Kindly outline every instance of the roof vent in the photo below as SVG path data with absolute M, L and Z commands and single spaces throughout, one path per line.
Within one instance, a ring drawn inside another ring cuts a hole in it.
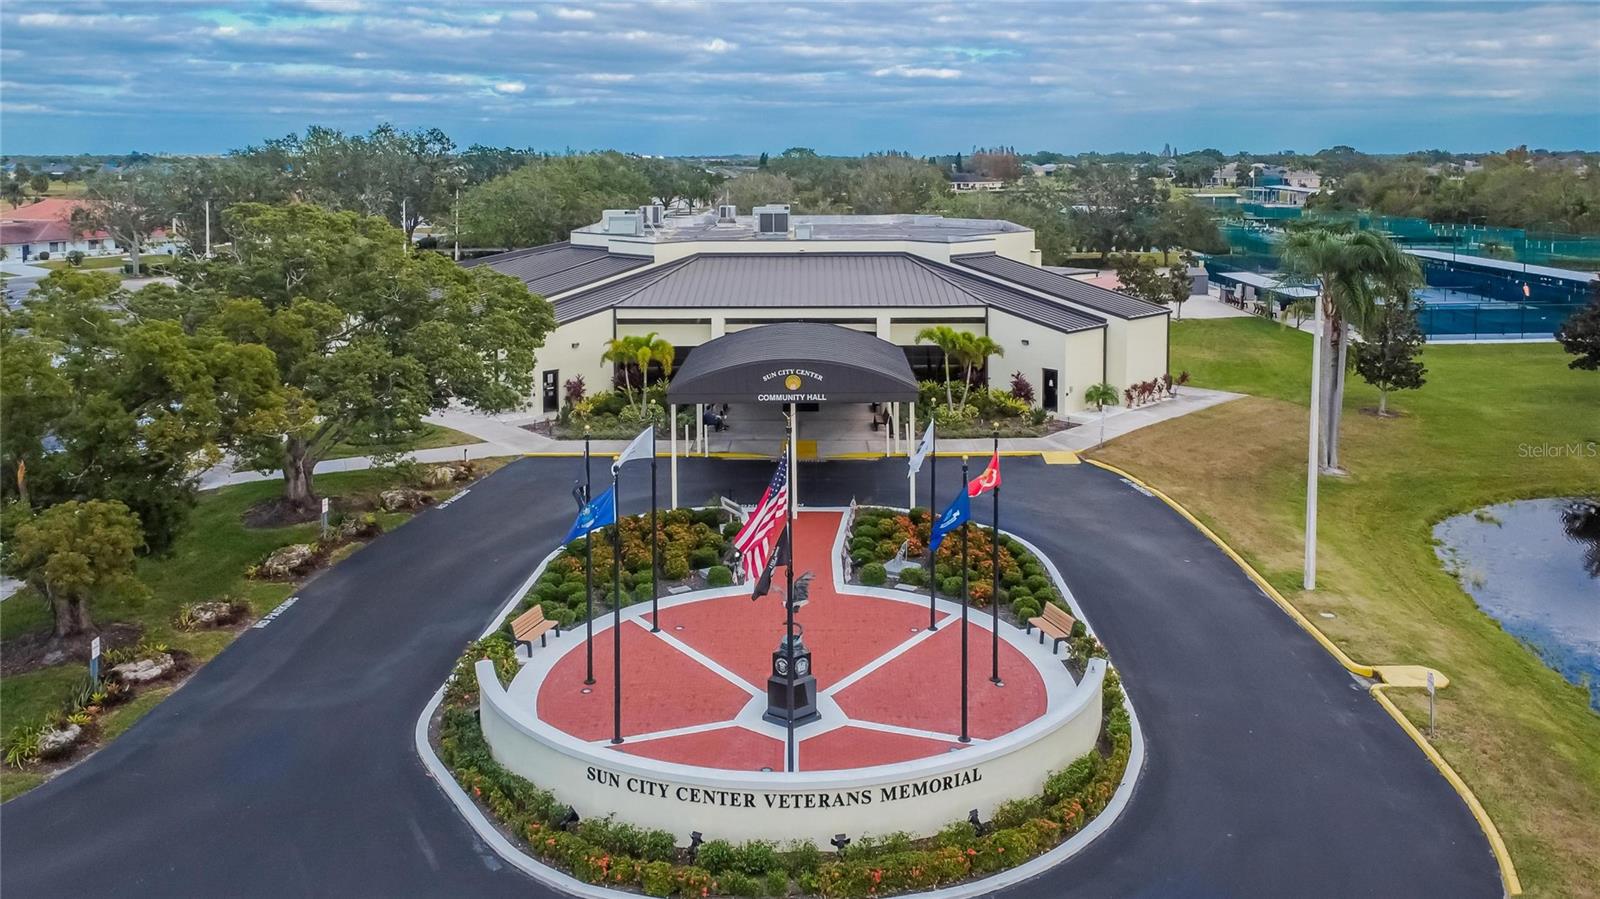
M 772 204 L 764 206 L 756 207 L 753 212 L 757 220 L 757 235 L 762 236 L 787 236 L 789 231 L 790 215 L 790 206 L 786 204 Z
M 639 236 L 642 232 L 642 216 L 638 210 L 609 209 L 603 211 L 602 218 L 605 234 Z
M 665 208 L 659 204 L 640 206 L 638 210 L 644 226 L 648 228 L 660 228 L 663 223 Z
M 736 223 L 737 217 L 737 205 L 719 205 L 718 209 L 717 218 L 718 224 L 731 224 Z
M 794 225 L 795 238 L 799 240 L 809 240 L 813 239 L 814 224 L 810 223 L 797 223 Z

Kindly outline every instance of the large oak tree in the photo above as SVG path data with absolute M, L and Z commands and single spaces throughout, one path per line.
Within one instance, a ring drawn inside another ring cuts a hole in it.
M 532 386 L 535 353 L 555 323 L 550 305 L 515 279 L 483 267 L 463 268 L 434 253 L 413 254 L 403 232 L 383 220 L 301 204 L 285 206 L 243 204 L 225 212 L 233 243 L 212 260 L 197 260 L 181 268 L 178 288 L 162 298 L 163 313 L 198 335 L 214 335 L 235 345 L 265 347 L 275 358 L 282 412 L 275 432 L 240 444 L 241 459 L 259 470 L 282 470 L 286 499 L 300 514 L 313 514 L 318 504 L 312 481 L 313 469 L 336 443 L 357 434 L 393 434 L 417 428 L 425 414 L 454 402 L 493 413 L 521 405 Z

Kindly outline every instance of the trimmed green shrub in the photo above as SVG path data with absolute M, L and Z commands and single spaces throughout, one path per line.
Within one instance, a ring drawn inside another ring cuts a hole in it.
M 1093 777 L 1098 769 L 1101 757 L 1096 753 L 1091 751 L 1075 760 L 1066 768 L 1050 775 L 1046 780 L 1044 790 L 1044 801 L 1050 805 L 1080 791 Z
M 691 568 L 698 569 L 708 568 L 718 563 L 719 555 L 716 549 L 706 546 L 700 546 L 689 553 L 689 561 Z
M 685 554 L 674 553 L 663 558 L 662 573 L 668 580 L 683 580 L 689 576 L 690 566 L 688 558 Z
M 994 827 L 1002 829 L 1017 827 L 1044 815 L 1044 803 L 1039 796 L 1011 800 L 1003 803 L 996 810 L 993 817 Z
M 1074 620 L 1070 633 L 1071 637 L 1076 639 L 1085 636 L 1087 632 L 1086 626 L 1082 620 Z
M 852 551 L 850 556 L 853 564 L 860 566 L 868 564 L 874 561 L 874 554 L 872 550 L 868 549 Z
M 730 842 L 718 839 L 705 842 L 699 847 L 694 863 L 715 875 L 734 869 L 737 849 Z
M 638 585 L 633 590 L 631 603 L 637 603 L 648 602 L 653 598 L 652 585 L 647 579 L 645 582 Z
M 1013 600 L 1011 608 L 1014 616 L 1019 623 L 1026 623 L 1029 619 L 1041 615 L 1041 609 L 1032 598 Z
M 871 562 L 863 566 L 860 570 L 860 579 L 863 584 L 873 586 L 880 586 L 886 583 L 887 577 L 885 566 L 878 562 Z
M 723 565 L 714 565 L 708 570 L 707 577 L 707 582 L 710 587 L 723 587 L 731 585 L 733 581 L 732 573 L 728 567 Z
M 1022 572 L 1025 577 L 1041 577 L 1045 575 L 1043 567 L 1036 561 L 1031 559 L 1021 565 Z
M 728 540 L 732 540 L 743 526 L 739 521 L 730 521 L 722 526 L 721 531 L 724 538 Z
M 797 877 L 804 872 L 815 872 L 822 862 L 822 852 L 811 840 L 794 840 L 785 846 L 783 854 L 783 862 L 788 873 Z
M 748 841 L 738 847 L 734 854 L 733 865 L 735 869 L 753 877 L 762 876 L 768 871 L 781 869 L 781 864 L 777 853 L 775 844 L 763 841 Z
M 925 568 L 918 566 L 911 566 L 901 570 L 899 577 L 900 583 L 915 586 L 925 586 L 928 582 L 928 576 Z
M 861 551 L 869 551 L 873 549 L 875 545 L 873 540 L 865 537 L 857 536 L 850 541 L 849 547 L 852 552 Z
M 959 599 L 962 595 L 963 591 L 962 578 L 958 575 L 944 578 L 939 585 L 940 592 L 947 596 Z
M 1052 586 L 1049 580 L 1041 575 L 1031 575 L 1025 578 L 1025 585 L 1033 595 L 1048 595 L 1052 590 Z

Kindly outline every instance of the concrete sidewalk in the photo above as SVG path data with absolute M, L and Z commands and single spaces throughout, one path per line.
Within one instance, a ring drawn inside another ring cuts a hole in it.
M 415 451 L 404 457 L 416 462 L 431 463 L 531 454 L 582 453 L 582 440 L 554 440 L 494 417 L 457 410 L 442 410 L 425 420 L 480 438 L 483 442 Z M 883 431 L 872 432 L 865 406 L 858 415 L 848 413 L 826 422 L 815 422 L 814 436 L 807 437 L 807 422 L 802 417 L 799 456 L 802 460 L 906 456 L 918 435 L 886 448 Z M 724 432 L 708 432 L 704 454 L 776 458 L 782 449 L 783 433 L 782 416 L 773 408 L 739 407 L 745 415 L 733 417 L 734 427 Z M 1176 397 L 1136 409 L 1108 408 L 1104 416 L 1104 437 L 1107 441 L 1142 428 L 1239 398 L 1242 394 L 1186 387 Z M 1042 437 L 1000 439 L 1002 452 L 1050 452 L 1087 450 L 1101 442 L 1101 415 L 1092 412 L 1069 415 L 1073 427 Z M 226 462 L 202 474 L 200 488 L 206 490 L 242 483 L 279 479 L 282 473 L 235 470 Z M 939 455 L 988 454 L 994 446 L 990 438 L 940 440 Z M 375 465 L 369 456 L 324 461 L 315 467 L 316 474 L 363 470 Z M 615 454 L 625 448 L 627 440 L 593 440 L 590 451 L 597 455 Z M 682 458 L 700 454 L 689 440 L 680 438 L 678 451 Z M 658 451 L 665 456 L 668 443 L 662 439 Z

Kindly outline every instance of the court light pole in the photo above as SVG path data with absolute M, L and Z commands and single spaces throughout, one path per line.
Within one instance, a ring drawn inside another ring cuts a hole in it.
M 794 511 L 795 505 L 793 483 L 795 461 L 791 452 L 788 462 L 790 489 L 786 494 L 784 538 L 786 542 L 785 589 L 786 623 L 784 651 L 786 660 L 787 696 L 788 712 L 785 716 L 786 740 L 786 770 L 792 774 L 796 768 L 795 726 L 794 701 L 795 675 L 794 644 L 795 640 L 794 571 L 795 560 L 793 546 Z
M 660 569 L 659 538 L 657 527 L 657 480 L 658 464 L 655 443 L 654 425 L 652 417 L 651 454 L 650 464 L 651 478 L 651 501 L 650 518 L 652 561 L 652 575 L 651 579 L 652 593 L 652 632 L 660 632 L 658 601 L 659 597 L 659 573 Z
M 1321 414 L 1321 376 L 1323 323 L 1320 307 L 1313 318 L 1313 366 L 1308 434 L 1308 461 L 1306 497 L 1305 547 L 1303 573 L 1303 589 L 1310 591 L 1315 588 L 1317 521 L 1319 418 Z

